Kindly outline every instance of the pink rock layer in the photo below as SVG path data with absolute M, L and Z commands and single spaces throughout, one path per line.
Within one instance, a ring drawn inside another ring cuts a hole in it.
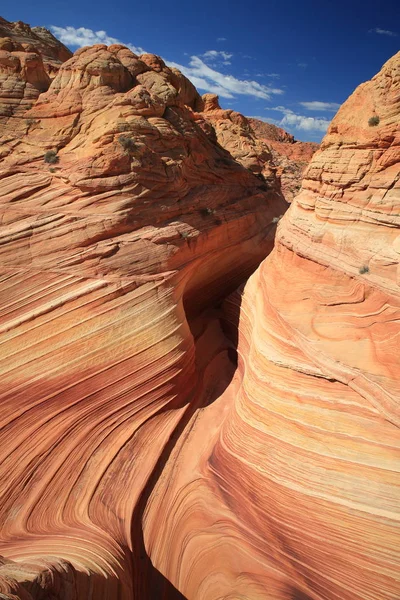
M 306 173 L 302 191 L 279 223 L 275 248 L 244 287 L 225 301 L 227 329 L 238 333 L 238 366 L 225 390 L 215 391 L 215 402 L 199 410 L 174 449 L 150 497 L 144 516 L 145 543 L 153 564 L 188 598 L 228 598 L 320 600 L 392 600 L 400 596 L 400 438 L 399 434 L 400 404 L 400 244 L 400 53 L 387 62 L 377 76 L 359 87 L 341 108 Z M 379 125 L 369 125 L 370 117 L 379 115 Z M 165 547 L 179 549 L 167 557 Z
M 0 251 L 0 396 L 1 400 L 0 535 L 0 592 L 10 598 L 155 598 L 159 587 L 173 594 L 173 586 L 152 566 L 144 545 L 142 529 L 143 502 L 153 486 L 154 476 L 179 429 L 203 400 L 198 391 L 208 385 L 192 331 L 197 315 L 238 287 L 272 248 L 277 216 L 286 210 L 282 196 L 247 170 L 216 142 L 214 130 L 193 109 L 202 100 L 193 85 L 179 71 L 168 68 L 159 57 L 147 54 L 138 57 L 122 46 L 83 48 L 63 64 L 44 92 L 27 80 L 32 72 L 46 76 L 41 53 L 36 71 L 20 68 L 28 53 L 10 46 L 0 55 L 7 112 L 3 117 L 0 141 L 1 218 Z M 226 344 L 217 322 L 207 351 L 218 354 L 221 343 Z M 209 319 L 203 318 L 205 331 L 196 335 L 204 341 Z M 14 83 L 21 94 L 11 95 Z M 217 373 L 222 382 L 229 375 Z

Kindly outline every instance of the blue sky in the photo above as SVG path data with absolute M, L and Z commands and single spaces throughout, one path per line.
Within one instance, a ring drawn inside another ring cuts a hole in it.
M 400 2 L 395 0 L 249 0 L 242 2 L 204 0 L 200 3 L 180 0 L 167 1 L 101 0 L 94 1 L 70 0 L 44 0 L 34 3 L 29 0 L 19 0 L 14 7 L 8 2 L 1 16 L 11 21 L 21 20 L 32 25 L 44 25 L 73 50 L 80 46 L 98 42 L 111 43 L 117 41 L 162 56 L 167 63 L 178 67 L 191 78 L 201 92 L 213 91 L 219 94 L 221 107 L 236 109 L 248 116 L 256 116 L 280 125 L 303 141 L 320 141 L 338 107 L 360 83 L 372 77 L 390 57 L 400 49 Z

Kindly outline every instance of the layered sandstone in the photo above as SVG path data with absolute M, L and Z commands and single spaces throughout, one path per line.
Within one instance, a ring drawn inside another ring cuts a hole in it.
M 24 118 L 26 111 L 32 107 L 41 93 L 48 89 L 51 81 L 64 61 L 71 57 L 72 53 L 45 28 L 32 28 L 28 25 L 20 21 L 12 23 L 0 17 L 0 142 L 12 142 L 13 138 L 28 131 L 34 123 L 31 118 Z
M 199 116 L 212 126 L 218 143 L 224 148 L 241 164 L 256 175 L 270 187 L 274 188 L 281 193 L 280 178 L 277 174 L 277 169 L 274 165 L 272 155 L 269 146 L 255 134 L 251 127 L 250 121 L 240 113 L 231 109 L 221 109 L 217 94 L 204 94 L 201 99 L 196 102 L 195 107 L 199 111 Z
M 400 53 L 390 59 L 375 78 L 359 87 L 341 108 L 306 173 L 302 191 L 279 224 L 275 248 L 244 287 L 225 302 L 225 317 L 234 340 L 238 331 L 238 367 L 228 385 L 217 391 L 215 402 L 197 414 L 175 447 L 152 493 L 145 512 L 145 541 L 153 563 L 188 598 L 228 598 L 322 600 L 392 600 L 400 595 L 400 492 L 399 379 L 400 303 L 400 95 Z M 180 548 L 173 558 L 165 556 L 165 547 Z M 369 126 L 371 116 L 379 116 L 379 126 Z M 162 510 L 166 517 L 161 522 L 155 518 Z
M 266 123 L 258 119 L 248 118 L 250 129 L 256 139 L 270 150 L 270 164 L 274 166 L 281 185 L 282 192 L 287 202 L 291 202 L 298 193 L 301 187 L 303 174 L 313 155 L 319 147 L 319 144 L 311 142 L 302 142 L 298 141 L 289 133 L 273 124 Z
M 229 376 L 218 372 L 220 346 L 226 344 L 217 316 L 196 316 L 216 303 L 248 276 L 272 248 L 276 217 L 286 209 L 281 197 L 241 165 L 216 142 L 213 130 L 193 111 L 200 97 L 188 79 L 153 55 L 136 56 L 124 46 L 83 48 L 62 65 L 48 89 L 25 106 L 22 101 L 3 122 L 0 152 L 2 242 L 0 253 L 1 406 L 0 543 L 0 592 L 8 598 L 133 598 L 157 598 L 158 588 L 170 598 L 174 588 L 150 563 L 143 541 L 142 523 L 143 503 L 173 439 L 205 399 L 201 390 L 210 388 L 217 373 L 221 382 Z
M 11 599 L 109 600 L 120 599 L 215 600 L 219 598 L 261 600 L 392 600 L 400 594 L 398 432 L 399 374 L 399 119 L 400 53 L 371 82 L 361 85 L 341 109 L 307 171 L 302 191 L 278 226 L 276 248 L 240 290 L 221 301 L 250 275 L 272 248 L 277 217 L 286 209 L 272 169 L 266 178 L 262 162 L 256 178 L 259 144 L 238 113 L 219 114 L 214 98 L 201 98 L 187 78 L 154 55 L 136 56 L 124 46 L 96 46 L 80 50 L 62 66 L 47 90 L 3 121 L 1 144 L 0 357 L 1 378 L 0 489 L 0 596 Z M 380 116 L 377 128 L 367 125 L 372 115 Z
M 5 45 L 11 41 L 11 42 L 27 51 L 35 52 L 41 55 L 47 71 L 50 76 L 57 72 L 60 65 L 72 56 L 72 52 L 57 39 L 53 35 L 50 31 L 43 27 L 31 27 L 21 21 L 9 22 L 0 16 L 0 38 L 3 38 L 1 45 L 2 49 L 5 49 Z

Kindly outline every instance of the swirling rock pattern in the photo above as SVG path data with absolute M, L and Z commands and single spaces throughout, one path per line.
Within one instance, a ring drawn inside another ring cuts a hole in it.
M 172 599 L 178 592 L 151 563 L 143 541 L 142 520 L 144 503 L 173 441 L 203 400 L 198 391 L 207 385 L 205 358 L 226 344 L 216 315 L 198 316 L 245 280 L 272 247 L 276 228 L 274 218 L 286 209 L 281 196 L 237 162 L 216 142 L 214 133 L 193 110 L 200 97 L 190 81 L 152 54 L 138 57 L 123 46 L 83 48 L 62 65 L 47 89 L 3 118 L 1 134 L 0 337 L 1 456 L 0 477 L 0 591 L 6 598 L 121 599 L 158 597 L 161 593 Z M 212 376 L 227 381 L 233 364 L 218 360 Z M 25 74 L 19 69 L 12 73 L 22 81 Z M 228 371 L 219 375 L 217 365 Z
M 145 514 L 145 542 L 154 565 L 188 598 L 229 598 L 319 600 L 393 600 L 400 596 L 400 515 L 399 356 L 400 330 L 399 255 L 400 198 L 400 52 L 369 82 L 362 84 L 341 108 L 306 173 L 302 191 L 279 224 L 275 248 L 244 287 L 226 301 L 225 318 L 233 334 L 238 329 L 238 367 L 226 389 L 216 394 L 216 402 L 198 411 L 166 466 L 150 497 Z M 380 116 L 378 127 L 367 123 L 372 115 Z M 172 557 L 165 555 L 165 547 L 180 549 Z M 155 518 L 162 510 L 166 517 L 161 522 Z
M 302 191 L 279 224 L 275 249 L 245 284 L 220 304 L 254 269 L 272 249 L 276 219 L 286 208 L 273 177 L 259 179 L 220 145 L 203 100 L 188 80 L 154 55 L 136 56 L 123 46 L 83 48 L 63 64 L 47 90 L 28 109 L 6 117 L 1 137 L 0 364 L 1 429 L 0 434 L 0 595 L 8 599 L 113 600 L 149 599 L 392 600 L 399 595 L 398 348 L 400 315 L 398 265 L 400 53 L 370 82 L 359 87 L 339 112 L 308 169 Z M 377 128 L 367 125 L 372 114 L 380 116 Z M 226 115 L 242 128 L 240 117 Z M 42 160 L 49 149 L 52 162 Z

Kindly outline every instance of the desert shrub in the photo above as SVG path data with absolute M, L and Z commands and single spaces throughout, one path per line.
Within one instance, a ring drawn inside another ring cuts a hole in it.
M 284 215 L 280 215 L 278 216 L 277 216 L 272 219 L 272 223 L 276 224 L 277 223 L 278 223 L 283 216 Z
M 359 273 L 362 274 L 370 273 L 369 272 L 369 267 L 365 265 L 363 266 L 359 269 Z
M 206 217 L 211 215 L 215 213 L 215 210 L 208 207 L 203 207 L 199 209 L 199 212 L 201 216 Z
M 120 144 L 126 151 L 131 152 L 136 149 L 136 146 L 132 138 L 128 136 L 123 135 L 118 138 L 118 140 Z
M 59 162 L 59 157 L 57 156 L 57 152 L 53 150 L 50 150 L 46 152 L 44 156 L 44 162 L 51 164 L 55 164 Z
M 187 239 L 189 236 L 189 232 L 185 231 L 181 231 L 183 232 L 180 232 L 181 237 L 185 239 Z
M 368 121 L 369 126 L 377 126 L 379 124 L 380 120 L 379 116 L 372 116 Z
M 56 169 L 52 167 L 48 170 L 52 173 L 56 172 Z

